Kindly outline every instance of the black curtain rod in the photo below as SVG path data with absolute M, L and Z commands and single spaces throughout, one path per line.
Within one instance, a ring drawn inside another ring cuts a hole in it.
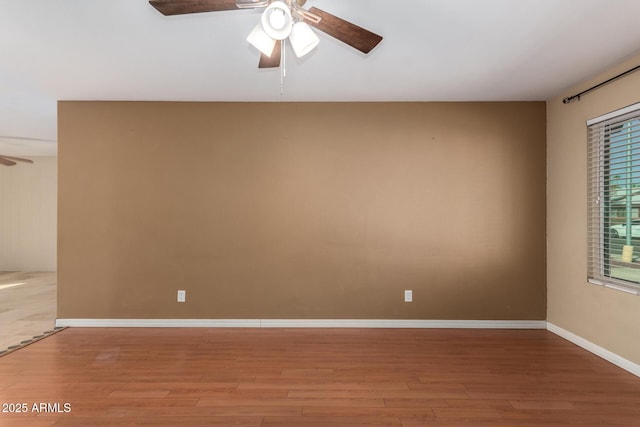
M 618 75 L 607 80 L 603 82 L 585 90 L 577 94 L 563 99 L 563 103 L 566 104 L 570 103 L 575 100 L 580 100 L 580 97 L 585 94 L 600 87 L 609 83 L 624 76 L 636 71 L 640 69 L 640 65 L 639 65 Z

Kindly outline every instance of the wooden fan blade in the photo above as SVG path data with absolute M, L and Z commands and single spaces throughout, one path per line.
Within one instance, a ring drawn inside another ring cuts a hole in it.
M 20 140 L 35 141 L 52 142 L 56 142 L 56 140 L 54 139 L 41 138 L 29 137 L 14 136 L 8 135 L 0 135 L 0 139 L 13 139 Z
M 5 157 L 0 156 L 0 164 L 7 166 L 11 166 L 16 165 L 16 162 L 11 161 L 4 158 Z
M 335 16 L 327 12 L 321 10 L 313 6 L 309 12 L 318 16 L 321 18 L 320 22 L 316 23 L 308 19 L 304 19 L 308 24 L 345 43 L 366 54 L 369 52 L 382 41 L 383 37 L 369 31 L 363 28 Z
M 162 14 L 166 16 L 185 14 L 207 12 L 231 10 L 239 9 L 236 3 L 236 0 L 150 0 L 149 3 Z
M 271 55 L 272 56 L 268 56 L 263 53 L 261 55 L 258 67 L 261 68 L 276 68 L 280 66 L 281 54 L 282 42 L 281 40 L 277 40 L 273 51 Z
M 11 161 L 17 162 L 34 163 L 33 160 L 23 158 L 8 156 L 2 155 L 1 157 L 5 159 L 7 159 Z

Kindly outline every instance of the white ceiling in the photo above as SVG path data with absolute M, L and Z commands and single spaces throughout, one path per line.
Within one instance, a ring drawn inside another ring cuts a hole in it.
M 8 155 L 56 155 L 56 100 L 274 101 L 471 101 L 544 100 L 640 51 L 640 0 L 308 0 L 305 7 L 315 6 L 384 36 L 384 41 L 367 56 L 323 34 L 318 49 L 299 61 L 288 48 L 284 96 L 280 94 L 280 71 L 276 69 L 257 70 L 258 52 L 246 42 L 246 37 L 261 16 L 259 10 L 243 10 L 164 17 L 144 0 L 0 0 L 0 153 Z M 12 139 L 7 136 L 32 138 L 36 140 Z

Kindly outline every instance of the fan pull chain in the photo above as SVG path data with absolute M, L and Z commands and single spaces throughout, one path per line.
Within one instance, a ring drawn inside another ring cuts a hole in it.
M 281 48 L 281 64 L 282 62 L 281 71 L 280 93 L 282 97 L 284 94 L 284 80 L 286 76 L 286 63 L 285 58 L 286 60 L 285 52 L 286 48 L 285 43 L 285 39 L 280 42 L 282 43 Z

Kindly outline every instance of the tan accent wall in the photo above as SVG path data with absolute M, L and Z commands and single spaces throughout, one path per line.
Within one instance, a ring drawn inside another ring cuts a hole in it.
M 545 103 L 190 103 L 60 102 L 59 107 L 59 318 L 215 318 L 528 319 L 544 320 L 546 308 L 545 267 Z M 176 303 L 176 290 L 187 290 L 187 303 Z M 403 290 L 413 289 L 414 303 L 403 303 Z
M 607 113 L 640 101 L 640 72 L 630 75 L 583 96 L 581 101 L 564 105 L 561 100 L 640 64 L 640 56 L 598 76 L 547 102 L 548 209 L 547 213 L 548 321 L 636 363 L 640 363 L 640 297 L 587 283 L 587 198 L 587 143 L 586 121 Z
M 34 164 L 22 163 L 9 167 L 0 166 L 0 271 L 56 271 L 56 231 L 57 159 L 53 157 L 28 157 L 33 160 Z

